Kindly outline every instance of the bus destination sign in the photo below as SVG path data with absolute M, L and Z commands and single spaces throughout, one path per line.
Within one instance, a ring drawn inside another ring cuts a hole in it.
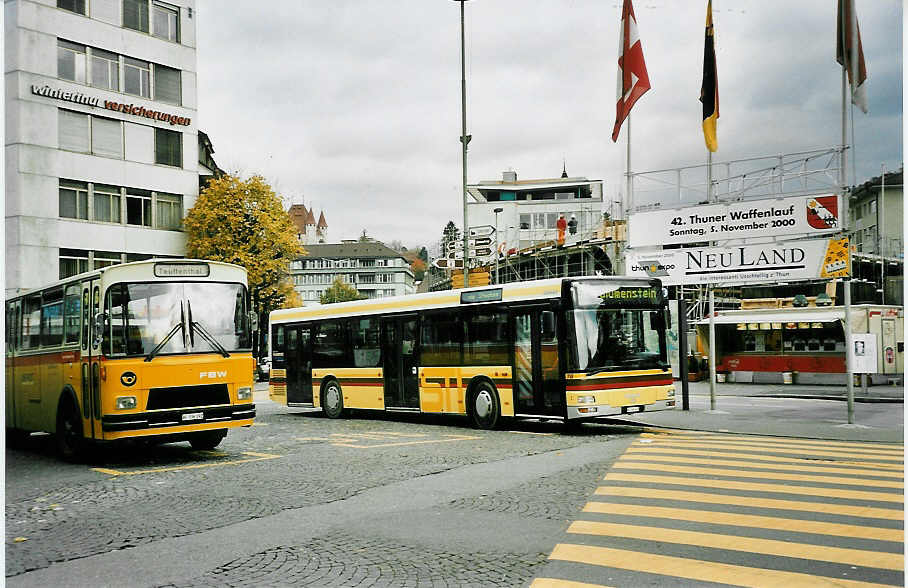
M 648 306 L 661 304 L 662 300 L 662 296 L 661 289 L 650 287 L 624 287 L 601 293 L 598 297 L 607 305 L 612 304 L 626 306 L 632 306 L 643 305 Z
M 154 275 L 157 277 L 208 277 L 210 270 L 209 265 L 204 263 L 156 263 L 154 267 Z

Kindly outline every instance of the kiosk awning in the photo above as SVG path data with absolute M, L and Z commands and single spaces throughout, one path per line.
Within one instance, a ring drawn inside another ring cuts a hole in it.
M 839 321 L 844 319 L 844 309 L 826 309 L 819 311 L 806 311 L 801 309 L 787 311 L 781 310 L 769 312 L 758 312 L 732 311 L 720 314 L 714 318 L 714 324 L 764 323 L 821 322 L 825 323 Z M 706 318 L 696 322 L 704 325 L 709 323 L 710 319 Z

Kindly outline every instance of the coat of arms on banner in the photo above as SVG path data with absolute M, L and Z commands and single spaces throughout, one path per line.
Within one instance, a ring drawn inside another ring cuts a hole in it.
M 806 203 L 807 221 L 810 226 L 817 229 L 827 229 L 839 226 L 838 217 L 837 196 L 833 195 L 831 196 L 820 196 L 808 198 Z

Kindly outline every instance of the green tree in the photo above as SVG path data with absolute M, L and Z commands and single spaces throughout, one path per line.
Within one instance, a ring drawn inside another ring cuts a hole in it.
M 321 304 L 327 304 L 366 299 L 367 297 L 359 292 L 355 287 L 346 283 L 338 276 L 329 288 L 321 295 L 320 300 Z
M 443 254 L 447 251 L 449 244 L 460 242 L 460 231 L 453 221 L 449 221 L 443 230 L 442 243 L 442 250 Z
M 306 253 L 296 237 L 297 232 L 280 199 L 261 176 L 256 175 L 244 180 L 231 174 L 211 180 L 185 218 L 184 225 L 187 236 L 187 255 L 196 258 L 228 262 L 243 266 L 247 270 L 252 309 L 258 314 L 260 325 L 267 325 L 268 313 L 274 309 L 301 306 L 301 300 L 290 282 L 289 263 Z M 261 335 L 254 351 L 257 355 L 263 339 Z M 266 332 L 266 328 L 259 328 L 262 335 Z
M 427 265 L 429 261 L 428 257 L 428 253 L 426 247 L 422 246 L 419 248 L 418 257 Z

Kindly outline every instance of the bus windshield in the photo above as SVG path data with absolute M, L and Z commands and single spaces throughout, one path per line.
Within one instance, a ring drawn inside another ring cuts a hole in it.
M 201 353 L 243 350 L 251 347 L 251 340 L 246 310 L 246 289 L 242 284 L 201 282 L 152 282 L 148 283 L 120 283 L 109 287 L 106 302 L 106 310 L 110 319 L 109 328 L 105 330 L 104 350 L 111 355 L 135 355 L 187 353 Z M 166 343 L 157 349 L 166 338 Z
M 575 309 L 570 313 L 575 338 L 574 345 L 574 369 L 585 371 L 624 369 L 647 369 L 664 367 L 665 361 L 664 312 L 661 293 L 653 287 L 605 288 L 594 283 L 573 285 Z

